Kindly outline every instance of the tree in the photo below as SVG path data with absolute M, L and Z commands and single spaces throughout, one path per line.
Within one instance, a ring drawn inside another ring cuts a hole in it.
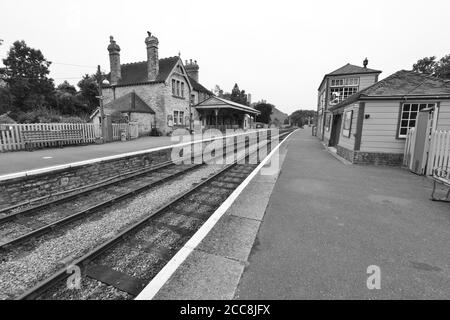
M 12 97 L 9 88 L 5 87 L 0 87 L 0 115 L 8 112 L 9 110 L 10 112 L 11 107 Z
M 314 123 L 316 118 L 317 112 L 313 110 L 297 110 L 290 116 L 291 122 L 291 124 L 296 125 L 300 127 L 302 127 L 307 124 L 308 124 L 308 121 L 312 121 L 309 123 Z
M 240 90 L 238 85 L 237 82 L 232 90 L 230 97 L 230 100 L 237 103 L 245 105 L 249 105 L 247 101 L 247 96 L 245 92 L 245 90 Z
M 215 85 L 215 88 L 212 90 L 214 95 L 220 98 L 227 99 L 227 100 L 231 100 L 231 94 L 227 92 L 225 92 L 221 89 L 219 85 Z
M 432 57 L 426 57 L 418 60 L 413 66 L 413 71 L 415 71 L 421 73 L 432 75 L 435 71 L 435 67 L 437 63 L 436 61 L 436 57 L 434 56 L 430 56 Z
M 14 42 L 3 62 L 5 66 L 5 80 L 8 86 L 12 96 L 12 107 L 14 112 L 27 112 L 39 106 L 43 106 L 48 105 L 54 91 L 54 86 L 53 79 L 49 78 L 49 67 L 52 63 L 47 61 L 40 50 L 28 47 L 24 40 Z
M 444 79 L 450 79 L 450 54 L 448 54 L 439 60 L 439 61 L 435 67 L 435 76 Z
M 215 85 L 214 89 L 212 91 L 215 96 L 222 98 L 224 93 L 224 92 L 220 87 L 219 85 Z
M 68 93 L 72 95 L 76 95 L 77 93 L 77 91 L 75 87 L 66 81 L 64 81 L 64 82 L 57 86 L 57 90 L 63 92 Z
M 274 106 L 272 104 L 266 103 L 262 102 L 264 103 L 259 103 L 255 105 L 255 109 L 261 112 L 261 114 L 256 117 L 256 121 L 264 123 L 269 124 L 271 120 L 271 114 L 272 116 Z
M 86 74 L 78 84 L 78 86 L 80 89 L 80 93 L 82 101 L 86 104 L 89 110 L 89 112 L 93 112 L 95 109 L 99 104 L 98 97 L 97 99 L 98 93 L 98 86 L 96 81 L 94 77 L 94 75 L 90 75 Z
M 418 60 L 413 66 L 413 71 L 421 73 L 427 74 L 443 79 L 450 79 L 450 53 L 437 61 L 435 56 L 430 57 L 426 57 Z

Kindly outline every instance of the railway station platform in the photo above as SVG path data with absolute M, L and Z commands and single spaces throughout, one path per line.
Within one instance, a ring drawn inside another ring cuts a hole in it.
M 431 181 L 423 176 L 417 176 L 402 168 L 352 165 L 340 161 L 328 152 L 316 137 L 312 137 L 309 130 L 298 130 L 280 148 L 280 174 L 273 176 L 256 175 L 213 227 L 210 232 L 189 248 L 183 258 L 174 257 L 141 294 L 138 299 L 327 299 L 450 299 L 450 257 L 447 252 L 450 241 L 450 225 L 449 204 L 430 201 Z M 369 265 L 380 269 L 380 289 L 368 289 Z
M 165 137 L 142 137 L 138 139 L 124 142 L 115 142 L 103 144 L 93 144 L 82 146 L 67 146 L 63 148 L 53 148 L 39 149 L 31 152 L 27 151 L 23 151 L 0 153 L 0 176 L 50 167 L 63 165 L 83 161 L 117 155 L 126 153 L 139 151 L 166 146 L 179 143 L 171 140 L 171 137 L 163 136 Z

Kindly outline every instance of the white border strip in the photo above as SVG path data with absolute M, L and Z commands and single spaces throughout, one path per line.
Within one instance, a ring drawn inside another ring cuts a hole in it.
M 192 237 L 159 272 L 135 299 L 136 300 L 152 300 L 155 296 L 186 259 L 209 233 L 238 197 L 261 169 L 272 157 L 279 148 L 297 129 L 290 134 L 280 143 L 270 153 L 258 166 L 233 192 L 212 215 Z
M 99 158 L 84 160 L 83 161 L 48 167 L 26 171 L 3 175 L 0 176 L 0 181 L 23 177 L 45 173 L 53 171 L 71 168 L 99 162 L 112 160 L 142 154 L 164 150 L 169 149 L 176 147 L 182 147 L 191 144 L 199 143 L 205 141 L 212 140 L 216 140 L 222 138 L 228 138 L 237 136 L 250 134 L 254 132 L 258 132 L 271 129 L 259 129 L 261 130 L 252 131 L 225 136 L 205 138 L 201 140 L 196 140 L 177 144 L 173 144 L 149 149 L 120 154 Z

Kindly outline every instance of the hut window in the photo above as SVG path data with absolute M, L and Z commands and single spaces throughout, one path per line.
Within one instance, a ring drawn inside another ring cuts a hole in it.
M 345 112 L 344 117 L 344 121 L 343 130 L 342 132 L 344 137 L 350 138 L 352 122 L 353 114 L 353 110 L 349 110 Z
M 174 111 L 173 122 L 174 120 L 174 125 L 178 125 L 178 119 L 179 113 L 178 111 Z
M 427 103 L 429 104 L 424 103 L 418 104 L 420 103 L 404 103 L 401 109 L 400 122 L 398 136 L 400 138 L 405 138 L 409 129 L 415 127 L 417 117 L 419 111 L 425 108 L 431 108 L 435 107 L 435 103 Z

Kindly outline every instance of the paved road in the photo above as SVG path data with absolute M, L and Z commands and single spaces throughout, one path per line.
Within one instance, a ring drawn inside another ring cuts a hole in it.
M 179 142 L 172 142 L 170 137 L 143 137 L 132 141 L 124 142 L 115 142 L 106 144 L 98 145 L 93 144 L 85 146 L 74 146 L 61 148 L 42 149 L 31 152 L 25 151 L 0 153 L 0 175 L 2 175 L 59 165 L 109 156 L 136 151 L 144 150 L 173 144 Z
M 293 137 L 280 177 L 275 186 L 246 269 L 241 279 L 235 297 L 239 299 L 331 299 L 450 298 L 450 204 L 430 201 L 431 181 L 399 168 L 345 165 L 329 154 L 316 138 L 310 136 L 309 130 L 302 130 Z M 367 267 L 374 264 L 381 268 L 381 290 L 367 290 Z

